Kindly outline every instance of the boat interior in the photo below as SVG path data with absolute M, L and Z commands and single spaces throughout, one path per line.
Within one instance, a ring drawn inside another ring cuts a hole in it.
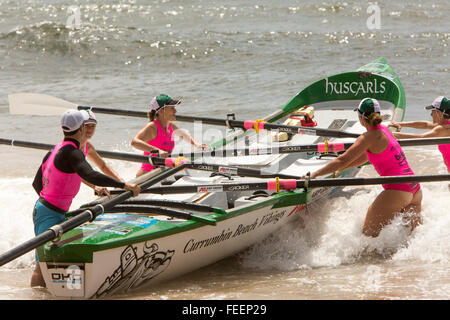
M 207 157 L 193 160 L 199 163 L 203 162 L 228 166 L 235 166 L 255 169 L 259 169 L 263 175 L 273 175 L 279 173 L 297 176 L 299 179 L 304 175 L 319 168 L 328 162 L 331 158 L 336 157 L 341 153 L 331 152 L 326 154 L 315 152 L 307 152 L 303 153 L 279 154 L 221 157 Z M 215 207 L 229 210 L 252 204 L 266 199 L 271 196 L 273 191 L 257 191 L 207 192 L 159 195 L 153 194 L 143 194 L 139 196 L 148 199 L 161 199 L 173 201 L 182 201 Z M 330 142 L 353 142 L 355 138 L 328 138 L 304 134 L 286 135 L 284 139 L 279 139 L 279 133 L 274 131 L 261 131 L 260 133 L 250 130 L 244 133 L 241 129 L 236 129 L 236 133 L 231 132 L 229 137 L 238 136 L 240 137 L 232 143 L 232 148 L 265 148 L 270 147 L 324 143 L 327 138 Z M 316 123 L 316 127 L 358 133 L 364 132 L 364 128 L 358 121 L 354 110 L 357 106 L 358 101 L 334 101 L 314 104 L 311 118 Z M 186 169 L 178 174 L 162 181 L 159 185 L 164 186 L 174 186 L 212 184 L 221 184 L 245 182 L 261 182 L 261 178 L 234 176 L 215 172 Z M 380 101 L 384 123 L 391 120 L 393 116 L 394 105 L 390 102 Z M 275 123 L 284 125 L 292 114 L 279 119 Z M 173 221 L 177 219 L 158 215 L 158 219 L 167 219 Z M 230 149 L 230 143 L 223 148 Z

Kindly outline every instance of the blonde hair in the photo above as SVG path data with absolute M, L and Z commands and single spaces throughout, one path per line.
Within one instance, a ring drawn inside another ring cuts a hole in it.
M 372 127 L 378 126 L 382 121 L 382 118 L 380 113 L 374 112 L 364 117 L 365 121 Z

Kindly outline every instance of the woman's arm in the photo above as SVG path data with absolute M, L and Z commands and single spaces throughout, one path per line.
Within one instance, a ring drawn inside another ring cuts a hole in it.
M 424 138 L 443 137 L 447 136 L 446 135 L 446 131 L 444 127 L 440 125 L 437 125 L 430 130 L 424 133 L 419 134 L 415 133 L 406 133 L 396 132 L 392 133 L 395 138 L 400 139 Z
M 90 141 L 87 141 L 88 149 L 88 154 L 87 156 L 99 169 L 101 171 L 105 174 L 115 179 L 120 181 L 124 181 L 104 160 L 97 152 L 95 148 Z
M 183 140 L 198 148 L 204 149 L 208 148 L 206 144 L 201 144 L 197 143 L 189 132 L 185 129 L 180 128 L 176 125 L 172 123 L 171 122 L 171 126 L 174 132 L 174 134 L 181 138 Z
M 371 141 L 368 132 L 360 136 L 359 136 L 350 148 L 338 157 L 330 162 L 328 164 L 312 173 L 311 176 L 312 179 L 320 176 L 343 170 L 354 167 L 366 162 L 367 158 L 365 152 L 371 145 Z
M 155 147 L 148 144 L 147 141 L 150 141 L 154 139 L 157 135 L 157 127 L 156 127 L 153 122 L 149 123 L 140 130 L 132 140 L 131 143 L 132 146 L 137 149 L 143 151 L 151 152 L 155 150 L 159 150 L 159 149 Z
M 426 130 L 427 128 L 428 130 L 432 129 L 437 125 L 432 122 L 428 121 L 416 121 L 400 122 L 396 122 L 394 121 L 389 124 L 388 123 L 388 127 L 394 127 L 398 129 L 399 131 L 403 127 Z

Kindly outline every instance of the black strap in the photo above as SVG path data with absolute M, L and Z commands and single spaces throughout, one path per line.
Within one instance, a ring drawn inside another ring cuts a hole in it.
M 50 209 L 54 211 L 63 215 L 66 215 L 66 211 L 63 210 L 52 204 L 43 198 L 41 197 L 37 200 L 40 202 L 45 206 Z

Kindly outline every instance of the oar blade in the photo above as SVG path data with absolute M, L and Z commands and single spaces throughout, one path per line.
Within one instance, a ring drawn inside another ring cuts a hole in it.
M 65 110 L 70 109 L 77 109 L 77 105 L 59 98 L 43 94 L 25 93 L 20 93 L 16 94 L 8 94 L 9 104 L 9 109 L 11 114 L 41 115 L 49 116 L 50 115 L 56 115 L 60 116 Z

